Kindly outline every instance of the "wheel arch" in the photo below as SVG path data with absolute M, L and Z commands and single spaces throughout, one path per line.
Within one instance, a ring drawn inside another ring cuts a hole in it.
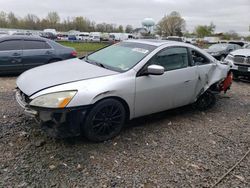
M 123 98 L 116 96 L 107 96 L 105 97 L 100 99 L 96 101 L 95 101 L 93 105 L 95 105 L 100 102 L 107 99 L 114 99 L 120 102 L 121 102 L 125 109 L 126 113 L 126 120 L 127 122 L 130 118 L 130 113 L 131 111 L 129 106 L 127 102 Z

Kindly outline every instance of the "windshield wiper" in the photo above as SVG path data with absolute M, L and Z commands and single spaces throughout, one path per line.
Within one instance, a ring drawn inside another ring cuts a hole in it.
M 88 59 L 88 56 L 86 56 L 85 59 L 86 62 L 97 65 L 97 66 L 107 69 L 111 70 L 109 69 L 111 68 L 109 68 L 103 64 L 99 62 L 92 60 Z

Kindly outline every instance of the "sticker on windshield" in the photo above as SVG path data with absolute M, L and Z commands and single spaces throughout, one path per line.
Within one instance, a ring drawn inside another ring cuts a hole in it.
M 133 48 L 132 51 L 141 53 L 145 54 L 149 52 L 150 51 L 145 49 L 139 48 Z

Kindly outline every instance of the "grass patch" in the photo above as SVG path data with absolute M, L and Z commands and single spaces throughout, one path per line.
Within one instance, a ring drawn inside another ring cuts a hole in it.
M 95 51 L 104 47 L 108 45 L 107 43 L 83 43 L 77 42 L 63 41 L 59 41 L 61 42 L 57 42 L 59 43 L 65 46 L 66 46 L 70 47 L 75 48 L 78 53 L 79 56 L 87 54 L 87 53 Z

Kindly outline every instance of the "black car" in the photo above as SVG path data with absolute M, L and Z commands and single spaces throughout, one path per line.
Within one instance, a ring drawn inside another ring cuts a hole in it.
M 218 60 L 223 61 L 224 61 L 224 60 L 229 53 L 235 50 L 240 49 L 241 49 L 241 46 L 240 46 L 236 44 L 220 43 L 218 44 L 214 44 L 209 47 L 206 51 L 209 53 Z
M 75 49 L 63 46 L 51 40 L 39 37 L 27 36 L 7 36 L 3 37 L 0 37 L 0 75 L 7 74 L 16 73 L 20 73 L 28 69 L 41 65 L 66 59 L 75 58 L 77 54 Z

